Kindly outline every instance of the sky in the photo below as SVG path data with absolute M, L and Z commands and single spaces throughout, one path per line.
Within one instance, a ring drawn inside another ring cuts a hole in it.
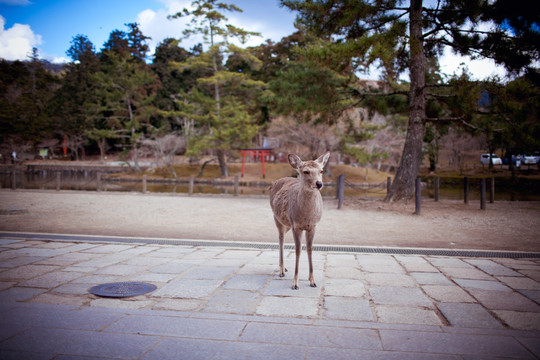
M 167 37 L 180 38 L 188 19 L 167 20 L 167 15 L 175 14 L 191 4 L 192 0 L 0 0 L 0 58 L 11 60 L 26 60 L 34 47 L 38 48 L 40 58 L 58 63 L 70 61 L 66 53 L 74 36 L 79 34 L 86 35 L 99 52 L 113 30 L 127 30 L 125 24 L 137 22 L 143 34 L 150 37 L 149 43 L 152 54 L 156 45 Z M 247 30 L 261 33 L 262 37 L 252 37 L 245 46 L 257 45 L 269 39 L 276 42 L 295 31 L 294 24 L 295 14 L 287 9 L 279 6 L 279 0 L 230 0 L 224 2 L 233 3 L 243 10 L 243 13 L 228 12 L 229 23 Z M 477 60 L 473 61 L 468 58 L 459 57 L 447 52 L 440 60 L 441 69 L 447 74 L 461 73 L 461 68 L 465 65 L 474 78 L 481 79 L 491 75 L 505 76 L 505 71 L 489 60 Z M 201 40 L 195 39 L 183 40 L 180 46 L 188 49 Z M 379 72 L 374 69 L 362 77 L 377 79 Z

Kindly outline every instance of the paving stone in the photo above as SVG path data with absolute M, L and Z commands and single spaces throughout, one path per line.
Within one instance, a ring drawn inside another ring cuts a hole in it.
M 372 321 L 374 320 L 372 312 L 369 304 L 369 300 L 360 298 L 343 297 L 335 296 L 325 296 L 324 301 L 324 306 L 325 310 L 324 317 L 330 319 L 338 319 L 364 321 Z
M 225 289 L 232 289 L 243 290 L 258 291 L 262 290 L 266 285 L 271 278 L 272 280 L 272 276 L 266 275 L 256 275 L 238 274 L 240 275 L 235 275 L 227 281 L 223 287 Z
M 452 268 L 466 268 L 473 269 L 474 267 L 460 259 L 456 258 L 438 257 L 430 257 L 426 259 L 432 264 L 437 267 Z
M 440 267 L 440 271 L 450 278 L 470 279 L 483 280 L 493 280 L 493 277 L 477 269 L 473 268 L 456 268 Z
M 434 359 L 439 354 L 451 354 L 469 356 L 479 356 L 487 358 L 502 357 L 521 359 L 533 359 L 534 357 L 515 339 L 511 337 L 494 335 L 490 336 L 469 334 L 463 334 L 431 332 L 394 330 L 379 330 L 384 349 L 388 351 L 397 351 L 431 353 Z
M 298 287 L 300 288 L 296 290 L 292 290 L 292 279 L 282 278 L 277 278 L 270 282 L 266 289 L 264 290 L 263 295 L 278 296 L 306 297 L 319 298 L 321 294 L 322 284 L 320 284 L 314 288 L 309 285 L 309 281 L 305 280 L 299 280 Z
M 522 330 L 529 330 L 540 331 L 540 313 L 523 312 L 503 310 L 494 310 L 494 313 L 512 328 Z M 537 338 L 536 341 L 540 341 Z
M 4 271 L 0 273 L 0 280 L 15 280 L 30 279 L 59 269 L 59 266 L 41 265 L 24 265 Z
M 520 293 L 532 300 L 536 302 L 536 303 L 540 303 L 540 290 L 519 290 L 519 294 Z
M 474 297 L 488 309 L 497 310 L 510 310 L 517 311 L 540 312 L 540 306 L 518 292 L 494 291 L 471 289 L 470 292 Z
M 361 281 L 357 280 L 347 279 L 327 279 L 324 286 L 324 291 L 325 295 L 333 296 L 356 297 L 363 297 L 366 295 L 366 291 L 364 285 Z
M 78 278 L 85 275 L 81 273 L 71 272 L 58 271 L 58 272 L 47 273 L 47 274 L 30 279 L 21 283 L 20 286 L 32 287 L 47 288 L 54 288 Z
M 195 311 L 201 309 L 204 303 L 204 300 L 188 299 L 174 299 L 170 300 L 166 300 L 155 303 L 152 308 L 158 310 L 164 310 L 185 311 Z
M 358 266 L 357 260 L 353 254 L 340 254 L 330 253 L 326 255 L 327 266 L 332 267 L 354 267 Z
M 315 327 L 311 326 L 287 324 L 261 323 L 248 323 L 240 338 L 241 341 L 258 342 L 281 344 L 301 345 L 308 346 L 312 345 L 354 349 L 367 349 L 380 350 L 381 348 L 377 332 L 373 330 L 349 328 L 330 327 L 320 326 Z
M 0 291 L 2 291 L 10 288 L 16 285 L 18 283 L 16 282 L 6 282 L 2 281 L 1 283 L 0 281 Z
M 303 298 L 298 296 L 292 297 L 264 296 L 256 310 L 256 314 L 260 315 L 269 316 L 294 317 L 316 317 L 319 312 L 319 298 Z
M 504 327 L 479 304 L 455 303 L 439 303 L 437 306 L 441 312 L 453 327 L 454 326 L 476 328 L 489 328 L 493 329 L 502 328 Z
M 31 329 L 2 343 L 4 349 L 14 350 L 33 351 L 43 354 L 47 358 L 53 358 L 57 354 L 62 354 L 74 356 L 100 357 L 107 358 L 137 358 L 141 356 L 153 346 L 159 339 L 155 337 L 126 334 L 108 334 L 97 332 L 68 330 L 60 329 L 50 329 L 47 331 L 38 328 Z M 122 343 L 122 347 L 117 345 Z
M 160 249 L 160 247 L 154 246 L 137 246 L 137 247 L 129 249 L 123 251 L 123 254 L 137 255 L 141 255 L 144 254 L 146 259 L 147 258 L 149 257 L 148 254 Z
M 247 264 L 241 268 L 238 272 L 238 274 L 243 274 L 264 275 L 270 275 L 275 274 L 278 270 L 279 268 L 277 260 L 274 265 L 266 264 Z M 294 269 L 294 267 L 291 268 Z
M 365 278 L 365 273 L 359 269 L 355 267 L 327 267 L 325 271 L 325 276 L 329 278 L 346 279 L 351 279 L 360 280 Z
M 44 259 L 43 257 L 29 256 L 22 256 L 20 257 L 15 257 L 8 259 L 3 259 L 0 263 L 0 267 L 3 268 L 15 268 L 19 266 L 32 264 Z
M 132 278 L 129 280 L 133 281 L 142 282 L 157 282 L 166 283 L 177 277 L 177 275 L 171 274 L 167 274 L 147 273 L 143 273 Z
M 120 276 L 124 276 L 135 275 L 143 273 L 148 267 L 142 266 L 116 264 L 118 265 L 113 265 L 102 268 L 96 271 L 95 274 L 114 275 Z
M 459 286 L 466 288 L 475 289 L 487 290 L 498 291 L 511 291 L 511 289 L 507 287 L 496 281 L 477 280 L 461 279 L 453 279 Z
M 394 256 L 401 264 L 403 266 L 410 272 L 439 272 L 436 268 L 428 262 L 422 257 L 418 256 Z
M 453 284 L 443 275 L 444 274 L 438 273 L 415 272 L 410 274 L 419 284 L 424 285 L 449 285 Z
M 85 305 L 89 300 L 81 296 L 67 295 L 53 294 L 49 293 L 45 293 L 37 296 L 30 300 L 30 302 L 40 303 L 45 304 L 64 305 L 77 306 L 81 306 Z
M 114 244 L 105 244 L 107 245 L 102 245 L 94 247 L 84 250 L 84 252 L 94 253 L 107 254 L 112 254 L 121 252 L 125 250 L 131 249 L 135 246 L 130 245 Z
M 434 310 L 424 309 L 425 308 L 411 307 L 387 306 L 380 305 L 375 307 L 375 310 L 377 315 L 378 321 L 385 323 L 398 324 L 407 324 L 430 325 L 439 326 L 443 325 L 441 321 Z
M 366 281 L 373 286 L 385 286 L 408 287 L 415 287 L 416 285 L 414 280 L 411 276 L 403 274 L 376 273 L 367 273 L 365 276 Z
M 212 297 L 204 308 L 204 311 L 209 312 L 244 314 L 254 314 L 258 302 L 257 300 L 259 293 L 242 290 L 218 290 Z
M 540 290 L 540 283 L 532 279 L 526 277 L 520 276 L 522 277 L 497 277 L 497 279 L 501 281 L 510 287 L 517 290 Z
M 32 288 L 18 287 L 13 287 L 6 290 L 0 292 L 0 301 L 24 301 L 32 298 L 33 297 L 43 293 L 47 290 L 45 289 Z
M 52 290 L 56 293 L 71 295 L 81 295 L 88 294 L 88 291 L 91 286 L 89 284 L 77 283 L 67 283 L 69 284 L 64 284 Z
M 87 284 L 95 285 L 108 283 L 112 283 L 121 281 L 122 277 L 118 276 L 108 275 L 87 275 L 89 276 L 84 276 L 73 280 L 72 283 L 76 283 Z
M 439 302 L 452 302 L 469 303 L 473 303 L 477 301 L 464 291 L 464 290 L 457 286 L 426 285 L 422 286 L 422 288 L 430 297 Z
M 69 253 L 39 261 L 39 264 L 46 265 L 51 265 L 66 266 L 78 263 L 84 261 L 88 261 L 95 258 L 100 255 L 97 254 L 81 253 Z
M 433 307 L 433 303 L 417 288 L 393 287 L 371 287 L 368 289 L 375 304 L 392 305 L 401 305 L 416 306 Z
M 149 335 L 181 337 L 222 340 L 236 340 L 245 326 L 245 322 L 213 319 L 201 319 L 166 316 L 154 316 L 132 315 L 121 319 L 102 331 L 109 333 L 123 333 L 127 334 L 134 333 L 144 335 Z
M 163 360 L 192 359 L 226 359 L 249 360 L 254 359 L 277 360 L 287 359 L 296 360 L 300 360 L 305 358 L 306 349 L 305 346 L 254 343 L 240 342 L 227 342 L 212 340 L 190 339 L 173 339 L 167 338 L 158 344 L 142 358 L 148 360 L 159 359 Z
M 379 256 L 367 255 L 358 255 L 358 261 L 363 271 L 375 273 L 404 273 L 404 270 L 394 258 L 390 256 L 385 256 L 377 255 Z
M 194 264 L 178 261 L 173 261 L 175 262 L 170 262 L 150 269 L 150 271 L 154 273 L 171 274 L 179 275 L 186 271 L 194 266 Z
M 151 294 L 152 296 L 159 297 L 188 298 L 204 298 L 210 296 L 223 282 L 223 280 L 216 280 L 182 279 L 178 279 L 170 282 L 157 291 Z
M 479 268 L 485 272 L 491 275 L 498 276 L 522 276 L 521 274 L 495 262 L 491 260 L 481 259 L 467 259 L 466 261 L 471 264 Z
M 388 351 L 366 350 L 352 349 L 332 348 L 314 347 L 310 346 L 308 350 L 307 360 L 326 360 L 330 359 L 349 360 L 367 359 L 374 360 L 433 360 L 434 358 L 433 354 L 429 354 L 414 352 L 392 352 Z M 458 356 L 437 354 L 436 359 L 439 360 L 462 360 L 462 357 Z
M 221 279 L 225 279 L 232 275 L 234 272 L 238 271 L 238 268 L 213 267 L 209 266 L 205 266 L 203 267 L 194 267 L 192 268 L 182 275 L 182 279 L 201 279 L 199 280 L 207 279 L 214 280 Z
M 520 273 L 531 278 L 536 281 L 540 282 L 540 270 L 520 270 Z
M 232 250 L 227 250 L 223 252 L 215 257 L 217 259 L 239 259 L 246 260 L 257 256 L 260 254 L 260 250 L 246 250 L 230 249 Z
M 171 261 L 171 259 L 169 258 L 151 257 L 145 255 L 143 256 L 138 256 L 127 260 L 122 264 L 127 265 L 141 266 L 150 267 L 155 267 Z
M 149 300 L 133 300 L 133 298 L 120 299 L 110 298 L 101 298 L 90 301 L 90 306 L 95 307 L 113 308 L 124 309 L 140 309 L 149 307 L 153 305 L 153 301 Z

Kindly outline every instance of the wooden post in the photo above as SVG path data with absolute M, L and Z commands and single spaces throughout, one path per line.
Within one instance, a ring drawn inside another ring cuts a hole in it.
M 58 171 L 56 173 L 56 191 L 60 191 L 61 187 L 61 173 L 62 172 Z
M 234 178 L 234 196 L 238 196 L 239 179 L 240 178 L 236 175 Z
M 481 179 L 480 196 L 480 206 L 481 210 L 485 210 L 486 208 L 486 179 L 484 178 Z
M 391 177 L 387 177 L 387 194 L 389 193 L 391 186 L 392 181 Z
M 194 179 L 194 175 L 190 175 L 189 183 L 188 194 L 191 195 L 193 194 Z
M 468 177 L 464 177 L 464 203 L 467 204 L 468 204 L 469 200 L 469 179 Z
M 97 172 L 96 175 L 97 187 L 97 191 L 100 192 L 102 191 L 101 173 L 102 172 Z
M 11 184 L 11 188 L 12 190 L 16 190 L 16 177 L 17 177 L 15 165 L 12 169 Z
M 420 178 L 416 178 L 415 187 L 415 215 L 420 215 L 421 213 L 421 180 Z
M 440 182 L 440 178 L 437 176 L 435 176 L 434 181 L 434 201 L 437 202 L 439 201 L 439 196 Z
M 341 174 L 338 178 L 338 209 L 342 209 L 341 208 L 343 204 L 344 195 L 345 179 L 345 174 Z
M 142 193 L 146 193 L 147 191 L 147 177 L 148 176 L 144 175 L 142 177 Z
M 494 177 L 491 177 L 490 188 L 490 203 L 494 203 L 495 191 L 495 181 Z

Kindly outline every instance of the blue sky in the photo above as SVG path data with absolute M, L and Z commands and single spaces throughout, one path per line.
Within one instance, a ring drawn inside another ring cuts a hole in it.
M 37 47 L 41 58 L 54 62 L 65 62 L 70 60 L 65 53 L 75 35 L 80 34 L 87 35 L 98 51 L 114 29 L 126 30 L 125 23 L 139 22 L 143 34 L 152 38 L 149 42 L 152 51 L 159 42 L 168 37 L 179 38 L 186 27 L 187 19 L 167 20 L 167 15 L 175 14 L 191 4 L 192 0 L 0 0 L 0 58 L 11 60 L 25 60 L 33 47 Z M 252 38 L 247 45 L 257 45 L 269 38 L 275 42 L 295 31 L 294 24 L 295 14 L 279 6 L 279 0 L 223 0 L 227 3 L 233 3 L 242 9 L 244 13 L 226 13 L 230 23 L 247 30 L 260 32 L 263 36 Z M 488 60 L 478 60 L 472 61 L 468 58 L 455 56 L 448 51 L 440 60 L 441 68 L 446 74 L 461 73 L 460 68 L 465 65 L 476 79 L 481 79 L 494 74 L 505 76 L 505 71 Z M 183 40 L 182 46 L 188 49 L 202 39 Z M 379 73 L 374 68 L 366 78 L 376 79 Z
M 126 30 L 125 23 L 138 22 L 144 35 L 152 37 L 149 43 L 153 48 L 166 37 L 180 38 L 185 25 L 185 20 L 167 20 L 166 16 L 177 12 L 191 4 L 191 0 L 0 0 L 0 15 L 4 20 L 0 20 L 0 56 L 9 60 L 23 59 L 33 46 L 38 47 L 41 57 L 57 62 L 68 60 L 65 52 L 70 46 L 70 42 L 75 35 L 80 34 L 88 36 L 98 51 L 114 29 Z M 295 15 L 285 8 L 280 7 L 277 0 L 235 0 L 229 1 L 242 9 L 243 13 L 230 12 L 226 13 L 230 23 L 248 30 L 260 32 L 262 36 L 251 39 L 249 45 L 256 45 L 269 38 L 277 41 L 295 31 L 293 24 Z M 183 45 L 187 48 L 198 40 L 185 41 Z

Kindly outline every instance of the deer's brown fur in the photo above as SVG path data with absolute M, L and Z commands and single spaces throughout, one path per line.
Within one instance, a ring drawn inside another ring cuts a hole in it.
M 296 155 L 290 153 L 288 157 L 290 165 L 298 171 L 298 178 L 289 177 L 280 179 L 273 183 L 270 188 L 270 201 L 274 216 L 275 223 L 279 233 L 280 255 L 279 264 L 281 277 L 285 276 L 286 269 L 284 265 L 283 255 L 285 234 L 292 228 L 295 245 L 296 259 L 293 289 L 298 289 L 298 269 L 301 250 L 301 241 L 302 231 L 306 232 L 306 246 L 309 264 L 309 276 L 310 286 L 317 287 L 313 276 L 312 253 L 312 246 L 315 233 L 315 227 L 322 217 L 323 203 L 320 191 L 323 185 L 322 180 L 323 169 L 328 160 L 330 153 L 328 152 L 314 161 L 303 161 Z

